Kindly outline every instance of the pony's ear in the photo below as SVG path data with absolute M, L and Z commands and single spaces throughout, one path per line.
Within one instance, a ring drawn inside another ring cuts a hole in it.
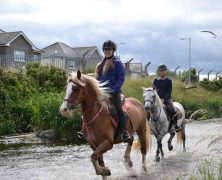
M 81 77 L 81 73 L 79 69 L 77 72 L 77 78 L 80 79 Z
M 145 87 L 141 87 L 144 92 L 146 89 Z
M 153 90 L 156 90 L 156 86 L 154 84 L 153 86 Z

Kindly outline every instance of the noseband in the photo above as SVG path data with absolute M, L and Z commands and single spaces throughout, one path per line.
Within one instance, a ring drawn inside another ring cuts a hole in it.
M 152 106 L 153 105 L 154 105 L 156 98 L 156 97 L 155 95 L 152 102 L 150 99 L 145 99 L 144 104 L 147 102 L 150 102 Z M 146 90 L 146 93 L 148 91 L 152 91 L 153 93 L 153 90 Z
M 68 99 L 64 99 L 64 102 L 66 102 L 66 101 L 70 103 L 75 103 L 75 102 Z

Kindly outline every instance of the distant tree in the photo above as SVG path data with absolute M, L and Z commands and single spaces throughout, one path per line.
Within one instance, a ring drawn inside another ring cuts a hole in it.
M 177 76 L 179 80 L 180 79 L 183 83 L 184 82 L 188 81 L 189 75 L 189 71 L 184 71 L 182 72 L 180 71 Z M 192 68 L 191 71 L 191 82 L 197 82 L 198 78 L 196 69 L 194 68 Z

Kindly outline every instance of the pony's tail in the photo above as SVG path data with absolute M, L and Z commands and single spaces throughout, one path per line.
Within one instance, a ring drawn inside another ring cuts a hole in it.
M 146 122 L 145 135 L 145 139 L 145 140 L 141 138 L 144 138 L 144 137 L 140 136 L 139 137 L 136 141 L 133 142 L 132 148 L 138 151 L 141 147 L 141 141 L 145 143 L 147 150 L 150 151 L 152 145 L 152 141 L 151 130 L 148 124 Z
M 151 149 L 152 143 L 152 135 L 150 125 L 149 127 L 148 123 L 146 123 L 146 142 L 148 151 L 152 150 Z
M 182 132 L 183 131 L 180 131 L 176 133 L 177 138 L 177 142 L 178 144 L 182 144 L 183 143 Z

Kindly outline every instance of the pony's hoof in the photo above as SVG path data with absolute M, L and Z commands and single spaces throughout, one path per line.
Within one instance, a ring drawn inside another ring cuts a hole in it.
M 160 162 L 160 157 L 156 157 L 155 160 L 155 162 Z
M 128 164 L 129 167 L 133 167 L 133 162 L 131 161 L 129 161 Z
M 102 176 L 102 180 L 108 180 L 108 177 L 106 176 Z
M 143 165 L 142 168 L 142 174 L 146 174 L 147 173 L 147 169 L 145 165 Z
M 164 158 L 164 154 L 161 154 L 161 157 Z
M 126 156 L 127 157 L 124 157 L 125 162 L 123 163 L 129 167 L 132 167 L 133 165 L 133 163 L 130 158 Z
M 173 146 L 171 145 L 168 146 L 169 151 L 172 151 L 173 150 Z
M 132 168 L 129 172 L 129 175 L 128 176 L 133 178 L 137 178 L 137 174 L 135 170 L 133 169 Z
M 106 176 L 110 176 L 111 174 L 110 170 L 107 168 L 103 167 L 101 173 L 102 174 L 96 174 L 99 175 Z
M 186 152 L 186 148 L 185 149 L 184 147 L 183 152 Z

